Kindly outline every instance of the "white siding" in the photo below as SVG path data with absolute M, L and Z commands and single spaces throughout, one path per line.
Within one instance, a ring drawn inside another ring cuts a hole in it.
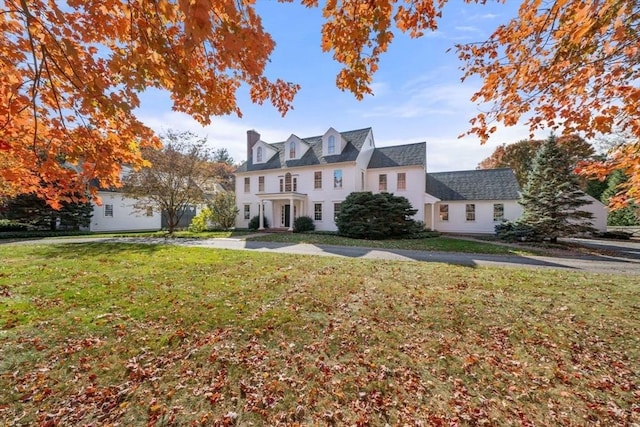
M 136 210 L 134 206 L 137 200 L 125 197 L 122 193 L 98 191 L 103 206 L 99 206 L 93 201 L 93 214 L 90 225 L 90 231 L 100 232 L 113 231 L 132 231 L 159 230 L 161 227 L 161 216 L 158 212 L 154 211 L 152 216 L 147 216 L 145 211 Z M 113 216 L 105 216 L 105 205 L 109 205 L 113 207 Z
M 423 167 L 419 166 L 395 168 L 383 168 L 369 169 L 367 172 L 367 178 L 366 191 L 370 191 L 374 193 L 379 193 L 379 178 L 380 174 L 387 174 L 387 192 L 392 193 L 396 196 L 402 196 L 408 199 L 412 206 L 418 211 L 414 217 L 417 220 L 423 220 L 424 216 L 425 190 L 426 173 Z M 398 190 L 397 183 L 397 174 L 403 171 L 406 175 L 406 190 Z
M 493 217 L 493 205 L 500 203 L 504 205 L 504 220 L 514 221 L 519 218 L 523 210 L 521 206 L 514 200 L 498 200 L 496 201 L 445 201 L 436 203 L 434 207 L 435 211 L 435 218 L 434 229 L 441 232 L 491 234 L 495 233 L 495 225 L 499 222 L 494 222 Z M 446 204 L 449 206 L 449 221 L 441 221 L 439 217 L 439 206 Z M 475 221 L 466 221 L 466 204 L 475 204 Z
M 602 203 L 588 194 L 583 198 L 592 202 L 591 204 L 581 206 L 578 210 L 583 210 L 591 213 L 595 216 L 591 222 L 592 226 L 599 232 L 607 232 L 607 226 L 608 208 Z
M 264 176 L 264 193 L 280 193 L 280 178 L 284 178 L 287 172 L 297 179 L 297 193 L 304 194 L 308 197 L 303 205 L 297 208 L 297 216 L 307 215 L 313 218 L 314 203 L 323 203 L 323 220 L 314 222 L 317 230 L 337 230 L 333 218 L 333 203 L 343 201 L 347 195 L 354 191 L 359 191 L 360 185 L 360 171 L 356 169 L 354 162 L 328 165 L 318 165 L 301 168 L 293 168 L 274 170 L 260 171 L 238 174 L 236 180 L 236 195 L 237 205 L 240 210 L 236 220 L 236 225 L 239 229 L 248 227 L 249 220 L 244 219 L 244 205 L 250 204 L 251 208 L 251 217 L 258 215 L 260 198 L 258 194 L 258 176 Z M 265 201 L 265 215 L 271 227 L 281 227 L 280 208 L 284 205 L 289 203 L 286 199 L 272 202 Z M 334 188 L 334 170 L 342 170 L 342 188 Z M 322 172 L 322 189 L 314 189 L 314 174 L 317 170 Z M 244 192 L 244 177 L 250 177 L 250 192 Z
M 435 204 L 435 230 L 443 232 L 460 233 L 469 233 L 494 234 L 496 222 L 493 221 L 493 207 L 494 203 L 504 203 L 504 219 L 512 222 L 517 220 L 523 214 L 523 207 L 514 200 L 505 200 L 503 201 L 444 201 Z M 585 197 L 594 203 L 583 206 L 579 210 L 585 210 L 594 214 L 593 227 L 600 232 L 606 231 L 607 213 L 607 208 L 603 204 L 589 196 Z M 466 221 L 466 212 L 465 207 L 467 203 L 474 203 L 476 206 L 476 221 Z M 449 221 L 441 221 L 439 218 L 439 206 L 443 204 L 449 204 Z
M 359 171 L 363 171 L 366 173 L 367 168 L 374 151 L 375 147 L 372 131 L 369 131 L 364 143 L 356 160 L 356 167 Z M 353 191 L 361 191 L 358 178 L 357 186 L 357 190 Z

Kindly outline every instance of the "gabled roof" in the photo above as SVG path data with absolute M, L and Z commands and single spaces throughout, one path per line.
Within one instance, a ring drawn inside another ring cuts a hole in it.
M 311 146 L 300 159 L 289 160 L 285 160 L 285 154 L 284 145 L 286 141 L 277 143 L 270 144 L 274 149 L 278 150 L 278 154 L 274 156 L 265 163 L 253 164 L 252 159 L 249 159 L 238 167 L 236 173 L 265 170 L 282 169 L 291 167 L 295 167 L 328 164 L 355 161 L 364 143 L 367 136 L 370 132 L 372 128 L 364 128 L 340 133 L 343 139 L 347 142 L 342 152 L 335 155 L 325 156 L 322 155 L 322 136 L 317 136 L 306 138 L 299 138 L 304 142 Z
M 368 168 L 379 168 L 420 165 L 424 167 L 426 162 L 426 142 L 408 144 L 404 145 L 387 147 L 375 148 L 374 152 L 368 164 Z
M 444 201 L 473 200 L 515 200 L 519 198 L 520 187 L 512 169 L 507 168 L 491 169 L 432 173 L 427 173 L 426 186 L 426 192 Z

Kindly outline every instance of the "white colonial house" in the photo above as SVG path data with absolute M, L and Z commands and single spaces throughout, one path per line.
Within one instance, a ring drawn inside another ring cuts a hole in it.
M 270 227 L 293 229 L 293 219 L 307 215 L 314 220 L 317 230 L 336 231 L 335 219 L 346 196 L 355 191 L 389 192 L 406 197 L 417 211 L 415 218 L 424 221 L 426 227 L 437 231 L 456 233 L 494 233 L 496 224 L 504 220 L 515 221 L 522 213 L 522 208 L 518 203 L 520 188 L 512 169 L 473 170 L 435 173 L 426 173 L 426 142 L 396 146 L 376 148 L 371 128 L 342 132 L 329 128 L 323 135 L 305 138 L 292 135 L 284 141 L 276 143 L 264 142 L 255 130 L 247 131 L 247 160 L 236 170 L 236 196 L 239 212 L 236 223 L 238 228 L 246 228 L 251 218 L 262 212 Z M 606 207 L 594 199 L 594 203 L 586 208 L 595 214 L 594 226 L 601 231 L 606 230 Z

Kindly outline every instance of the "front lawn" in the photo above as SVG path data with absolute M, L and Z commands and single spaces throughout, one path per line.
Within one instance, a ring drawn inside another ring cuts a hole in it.
M 92 243 L 59 245 L 0 246 L 0 419 L 7 425 L 411 425 L 632 425 L 640 422 L 640 277 L 565 272 L 466 267 L 427 263 L 358 260 L 153 245 Z
M 31 231 L 9 232 L 0 232 L 0 240 L 7 239 L 17 240 L 34 239 L 38 238 L 71 239 L 80 237 L 83 238 L 125 237 L 150 238 L 161 238 L 168 237 L 168 233 L 163 230 L 158 231 L 144 231 L 122 232 L 99 232 L 77 231 Z M 216 238 L 237 237 L 246 235 L 252 233 L 246 230 L 212 231 L 194 232 L 183 230 L 173 232 L 173 238 L 190 238 L 201 239 Z

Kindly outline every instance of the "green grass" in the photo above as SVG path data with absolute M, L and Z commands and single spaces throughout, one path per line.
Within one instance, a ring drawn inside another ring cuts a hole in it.
M 357 260 L 152 245 L 91 243 L 68 245 L 0 246 L 0 417 L 6 425 L 232 425 L 400 425 L 630 425 L 640 422 L 640 278 L 567 272 L 465 267 L 426 263 Z
M 173 238 L 192 238 L 197 239 L 222 238 L 244 236 L 250 234 L 250 232 L 246 230 L 218 231 L 213 231 L 193 232 L 184 230 L 174 231 Z M 153 232 L 131 233 L 113 233 L 108 236 L 112 237 L 165 237 L 169 235 L 166 231 L 157 231 Z
M 0 239 L 22 239 L 37 238 L 60 239 L 87 238 L 124 237 L 152 238 L 165 237 L 168 235 L 166 231 L 150 231 L 128 232 L 89 232 L 67 231 L 44 232 L 34 231 L 32 232 L 0 232 Z M 173 238 L 193 238 L 200 239 L 233 237 L 242 236 L 252 233 L 247 230 L 219 231 L 192 232 L 184 230 L 174 232 Z
M 305 243 L 312 244 L 379 248 L 453 252 L 499 254 L 527 254 L 538 253 L 531 250 L 514 247 L 514 245 L 503 245 L 486 242 L 462 239 L 451 237 L 434 237 L 415 239 L 399 239 L 377 240 L 355 239 L 332 234 L 316 233 L 272 233 L 258 236 L 248 237 L 246 240 L 293 243 Z
M 246 230 L 216 231 L 193 232 L 185 230 L 174 231 L 173 238 L 187 238 L 198 239 L 221 238 L 245 236 L 251 233 Z M 159 231 L 139 232 L 125 232 L 103 233 L 96 233 L 92 236 L 99 237 L 129 237 L 150 238 L 167 237 L 168 233 L 163 230 Z

